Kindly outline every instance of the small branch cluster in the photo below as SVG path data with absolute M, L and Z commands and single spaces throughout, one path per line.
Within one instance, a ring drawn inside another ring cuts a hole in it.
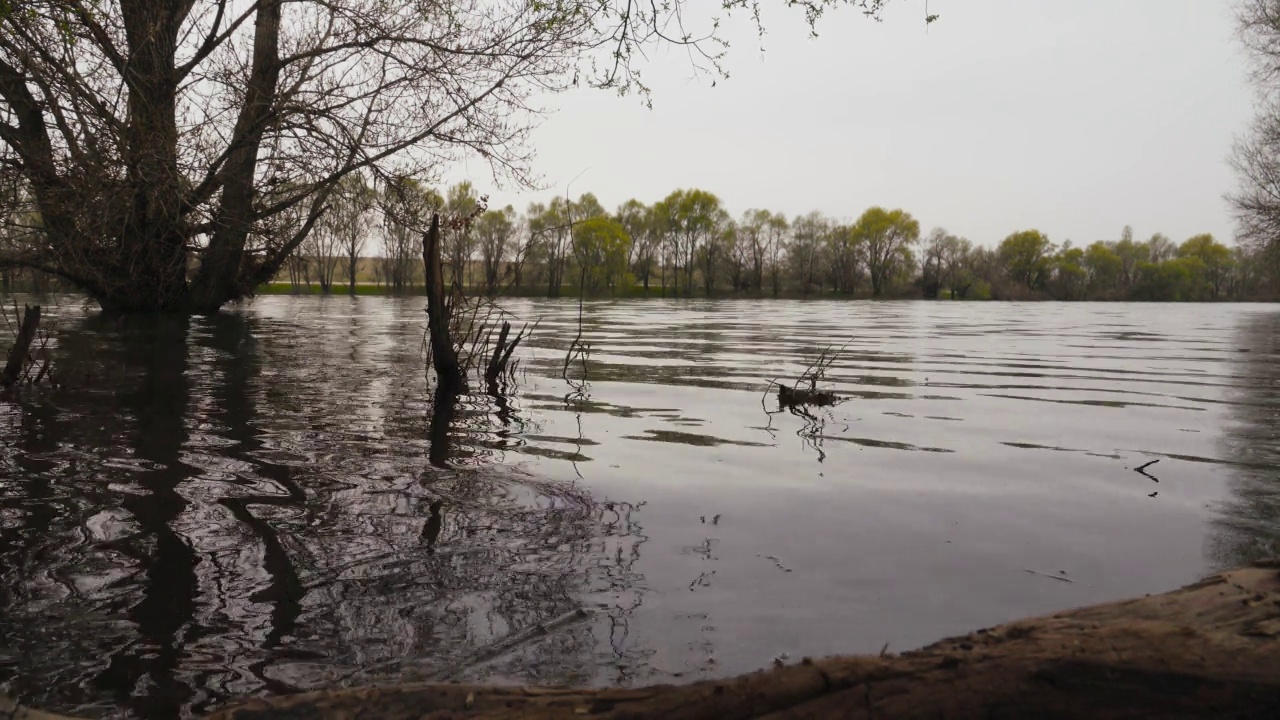
M 526 323 L 512 336 L 511 314 L 487 298 L 468 299 L 456 296 L 452 307 L 463 310 L 454 315 L 451 330 L 462 371 L 467 376 L 482 374 L 490 393 L 498 392 L 500 388 L 513 382 L 519 361 L 513 358 L 514 351 L 536 328 L 536 322 L 532 328 Z
M 844 400 L 832 391 L 818 387 L 825 381 L 827 371 L 848 344 L 848 342 L 836 349 L 829 347 L 823 349 L 791 386 L 778 383 L 770 383 L 776 384 L 780 406 L 785 407 L 816 406 L 820 407 L 833 406 Z

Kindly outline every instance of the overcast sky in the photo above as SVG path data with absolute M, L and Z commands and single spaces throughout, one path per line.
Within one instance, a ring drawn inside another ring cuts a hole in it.
M 939 225 L 979 243 L 993 244 L 1015 230 L 1035 227 L 1057 242 L 1115 239 L 1128 223 L 1140 239 L 1160 231 L 1179 241 L 1202 231 L 1230 241 L 1233 227 L 1223 196 L 1235 183 L 1226 162 L 1234 136 L 1246 129 L 1253 108 L 1243 54 L 1235 40 L 1230 0 L 929 0 L 929 11 L 941 17 L 925 31 L 924 0 L 891 0 L 880 24 L 849 10 L 832 12 L 819 23 L 819 38 L 809 39 L 801 13 L 775 8 L 766 13 L 765 54 L 746 21 L 731 26 L 730 79 L 694 78 L 686 55 L 673 51 L 646 64 L 646 79 L 654 88 L 654 107 L 604 91 L 578 91 L 548 99 L 555 109 L 534 133 L 538 172 L 549 191 L 520 193 L 495 189 L 485 164 L 473 161 L 450 172 L 450 180 L 468 177 L 490 193 L 493 206 L 513 203 L 519 209 L 553 194 L 594 192 L 609 209 L 632 197 L 652 203 L 678 187 L 697 187 L 717 193 L 735 218 L 748 208 L 765 207 L 792 216 L 815 210 L 844 220 L 872 205 L 905 208 L 928 229 Z

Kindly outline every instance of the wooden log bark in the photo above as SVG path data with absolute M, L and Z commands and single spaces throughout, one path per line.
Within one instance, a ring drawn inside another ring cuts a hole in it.
M 426 287 L 429 339 L 433 364 L 439 383 L 452 389 L 456 392 L 465 386 L 465 380 L 450 333 L 450 309 L 446 300 L 447 292 L 444 284 L 441 258 L 440 219 L 438 214 L 433 214 L 430 226 L 423 240 L 424 276 Z
M 17 337 L 8 354 L 6 364 L 0 375 L 0 386 L 11 387 L 18 383 L 23 376 L 26 364 L 30 354 L 30 347 L 36 336 L 41 314 L 41 306 L 25 306 Z
M 678 720 L 840 718 L 998 718 L 1103 719 L 1166 717 L 1189 718 L 1280 718 L 1280 564 L 1224 572 L 1168 594 L 1091 607 L 1013 623 L 940 642 L 917 651 L 890 657 L 839 657 L 801 663 L 724 680 L 637 689 L 500 688 L 429 683 L 318 692 L 256 700 L 209 715 L 210 720 L 254 720 L 271 717 L 392 720 L 463 718 L 540 720 L 582 718 Z

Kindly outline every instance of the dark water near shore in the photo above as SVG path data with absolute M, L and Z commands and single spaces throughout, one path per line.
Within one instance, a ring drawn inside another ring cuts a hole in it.
M 422 365 L 422 299 L 273 297 L 220 317 L 123 322 L 103 320 L 67 301 L 57 309 L 60 389 L 0 403 L 0 680 L 31 705 L 80 714 L 167 717 L 200 713 L 236 696 L 418 678 L 609 685 L 692 680 L 762 668 L 776 658 L 903 649 L 1021 616 L 1173 588 L 1212 570 L 1280 551 L 1280 308 L 1244 305 L 851 303 L 718 301 L 587 303 L 582 324 L 591 349 L 584 383 L 562 379 L 564 351 L 576 331 L 577 305 L 513 300 L 514 313 L 543 320 L 524 356 L 511 398 L 465 397 L 450 426 L 450 468 L 430 464 L 432 400 Z M 761 396 L 771 378 L 796 376 L 822 348 L 849 342 L 828 379 L 849 401 L 805 418 Z

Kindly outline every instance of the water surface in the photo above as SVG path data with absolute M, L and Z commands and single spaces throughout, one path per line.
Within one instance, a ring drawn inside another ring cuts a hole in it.
M 611 685 L 685 681 L 746 671 L 808 655 L 902 650 L 1021 616 L 1173 588 L 1212 570 L 1280 552 L 1280 314 L 1269 306 L 695 301 L 587 302 L 581 316 L 588 357 L 565 369 L 564 352 L 579 329 L 575 302 L 511 301 L 510 311 L 540 323 L 507 396 L 469 396 L 442 421 L 424 370 L 422 300 L 271 297 L 215 318 L 109 321 L 66 301 L 57 308 L 59 389 L 0 404 L 0 680 L 33 705 L 84 714 L 168 717 L 203 712 L 236 696 L 418 678 Z M 795 377 L 828 346 L 844 346 L 826 381 L 846 402 L 809 413 L 780 411 L 767 383 Z

